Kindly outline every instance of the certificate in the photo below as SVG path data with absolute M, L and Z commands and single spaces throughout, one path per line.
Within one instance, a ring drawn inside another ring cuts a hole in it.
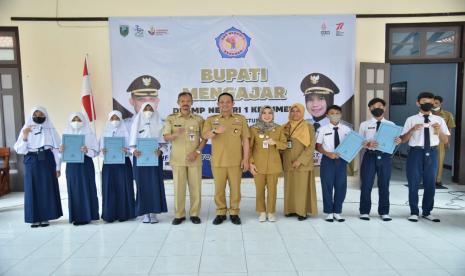
M 348 162 L 351 162 L 359 152 L 363 145 L 364 137 L 357 133 L 358 132 L 351 131 L 339 145 L 335 150 L 336 153 L 338 153 L 340 158 Z
M 395 141 L 394 141 L 396 137 L 399 137 L 401 133 L 403 128 L 397 125 L 384 123 L 382 122 L 374 138 L 377 142 L 379 146 L 375 149 L 377 150 L 391 154 L 393 153 L 396 146 Z
M 62 153 L 62 157 L 64 162 L 73 163 L 83 163 L 84 161 L 84 154 L 81 150 L 81 147 L 85 145 L 85 136 L 83 135 L 79 135 L 63 134 L 63 137 L 62 142 L 64 146 L 64 152 Z
M 141 157 L 140 155 L 137 159 L 137 166 L 158 166 L 158 156 L 154 153 L 158 148 L 158 142 L 156 139 L 152 138 L 138 138 L 137 141 L 136 149 L 141 152 Z
M 104 137 L 104 147 L 106 151 L 104 155 L 104 164 L 125 164 L 125 153 L 123 150 L 125 138 L 123 137 Z

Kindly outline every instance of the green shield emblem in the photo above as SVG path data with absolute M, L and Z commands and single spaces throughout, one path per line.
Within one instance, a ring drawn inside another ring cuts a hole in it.
M 129 26 L 127 25 L 120 25 L 120 32 L 121 36 L 126 37 L 129 33 Z

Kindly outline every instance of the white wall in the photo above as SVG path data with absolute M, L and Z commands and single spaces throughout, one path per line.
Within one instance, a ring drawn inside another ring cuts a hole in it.
M 89 67 L 91 75 L 98 120 L 97 125 L 98 133 L 107 114 L 111 109 L 111 68 L 107 22 L 38 22 L 10 21 L 11 16 L 44 17 L 95 17 L 118 16 L 195 16 L 218 15 L 333 14 L 351 13 L 356 14 L 401 13 L 429 13 L 465 11 L 465 1 L 461 0 L 383 0 L 339 0 L 314 1 L 294 0 L 281 1 L 273 0 L 238 0 L 233 2 L 221 0 L 198 0 L 194 1 L 172 0 L 136 0 L 132 1 L 114 0 L 0 0 L 0 26 L 18 26 L 21 50 L 24 104 L 26 115 L 32 106 L 39 104 L 47 107 L 59 131 L 64 129 L 67 115 L 72 111 L 80 110 L 80 89 L 84 54 L 89 53 Z M 385 23 L 456 21 L 465 21 L 465 16 L 452 17 L 357 19 L 356 52 L 357 72 L 360 62 L 384 62 L 385 30 Z M 356 103 L 355 110 L 358 110 L 358 87 L 359 79 L 357 74 L 355 91 Z M 358 111 L 354 116 L 358 123 Z

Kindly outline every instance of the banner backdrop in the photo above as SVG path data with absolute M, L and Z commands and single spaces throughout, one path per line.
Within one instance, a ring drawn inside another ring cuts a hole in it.
M 158 110 L 162 118 L 177 111 L 177 94 L 183 91 L 191 92 L 194 98 L 193 111 L 206 118 L 218 112 L 216 99 L 218 94 L 225 92 L 233 94 L 235 101 L 235 112 L 242 114 L 248 118 L 250 125 L 257 120 L 259 107 L 266 104 L 271 105 L 275 110 L 275 121 L 281 124 L 287 122 L 289 107 L 292 103 L 298 102 L 307 106 L 306 117 L 310 122 L 322 119 L 320 112 L 329 105 L 328 98 L 320 97 L 325 103 L 318 104 L 305 97 L 301 84 L 306 77 L 309 83 L 317 86 L 319 80 L 324 87 L 328 78 L 337 87 L 336 92 L 328 92 L 334 104 L 343 105 L 353 96 L 355 64 L 355 15 L 335 15 L 315 16 L 237 16 L 203 17 L 114 17 L 109 20 L 112 74 L 113 105 L 129 118 L 135 113 L 142 102 L 153 101 L 158 103 Z M 127 91 L 129 86 L 139 78 L 141 89 L 150 86 L 147 76 L 153 76 L 160 84 L 158 95 L 136 96 Z

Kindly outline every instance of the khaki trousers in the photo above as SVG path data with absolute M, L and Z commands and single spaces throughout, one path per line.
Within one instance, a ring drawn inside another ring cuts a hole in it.
M 277 186 L 279 174 L 258 174 L 254 177 L 256 189 L 256 211 L 259 212 L 276 213 Z M 265 189 L 267 190 L 267 194 L 266 205 L 265 204 Z
M 238 215 L 240 210 L 239 205 L 240 205 L 241 195 L 240 188 L 242 172 L 240 165 L 236 167 L 212 167 L 212 171 L 214 179 L 215 187 L 215 193 L 216 215 L 225 215 L 228 211 L 226 203 L 226 184 L 228 181 L 230 192 L 230 202 L 229 215 Z
M 201 194 L 202 166 L 194 166 L 190 167 L 184 166 L 172 166 L 174 187 L 174 198 L 175 218 L 181 218 L 186 216 L 185 208 L 186 196 L 186 182 L 189 188 L 190 202 L 190 207 L 189 216 L 199 216 L 201 205 Z
M 438 147 L 438 169 L 436 177 L 436 182 L 440 183 L 442 180 L 443 168 L 445 156 L 445 145 L 442 143 L 440 143 Z

